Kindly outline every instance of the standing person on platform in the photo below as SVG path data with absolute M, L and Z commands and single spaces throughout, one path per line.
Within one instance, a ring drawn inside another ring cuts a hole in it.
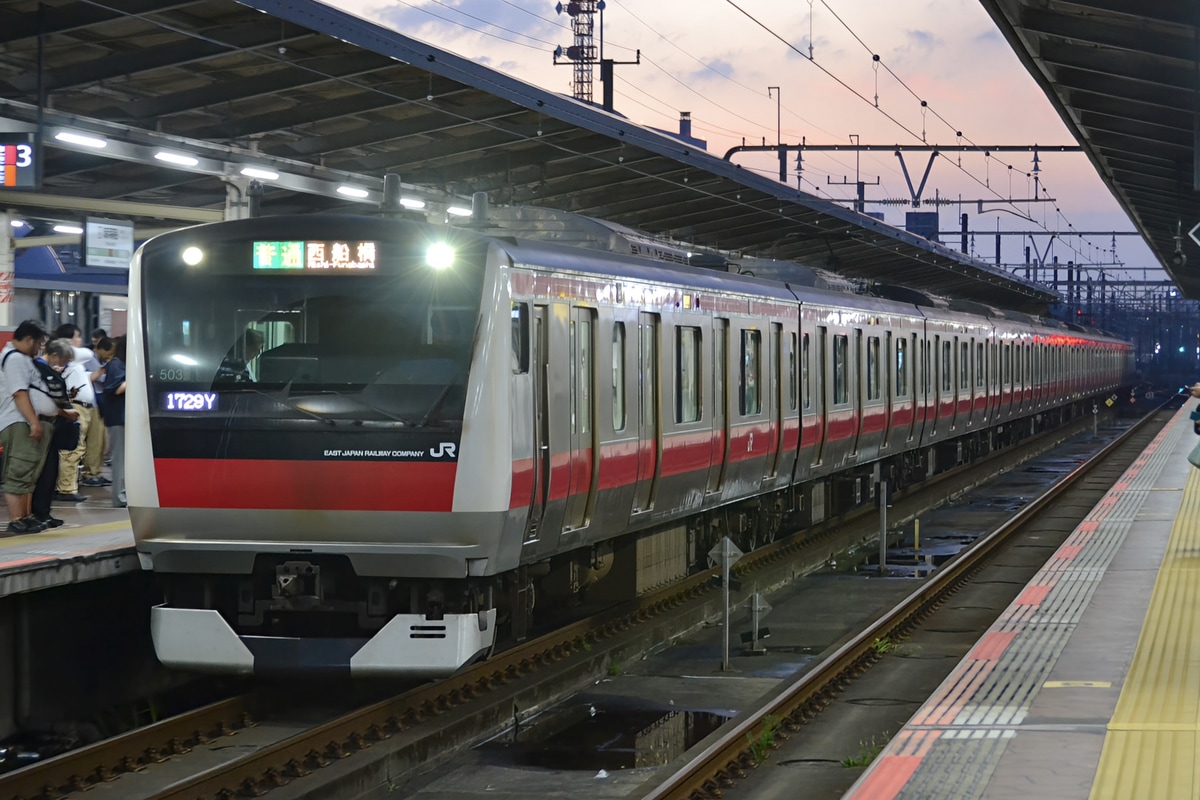
M 107 432 L 100 408 L 100 387 L 97 381 L 93 381 L 93 393 L 95 397 L 95 404 L 91 411 L 86 444 L 83 455 L 83 476 L 79 484 L 86 487 L 102 487 L 111 485 L 112 481 L 102 475 L 102 471 L 108 446 Z M 88 351 L 92 358 L 83 365 L 90 375 L 97 375 L 102 364 L 94 351 L 98 349 L 99 343 L 108 340 L 107 334 L 103 328 L 98 328 L 92 332 L 93 351 Z
M 26 320 L 16 327 L 12 339 L 0 352 L 0 443 L 4 451 L 3 478 L 6 504 L 10 520 L 7 530 L 12 533 L 37 533 L 46 527 L 31 515 L 32 492 L 45 459 L 51 436 L 51 425 L 44 424 L 34 407 L 30 394 L 30 386 L 40 385 L 41 378 L 33 361 L 47 335 L 41 324 L 33 320 Z
M 53 337 L 70 340 L 73 350 L 73 358 L 62 373 L 74 409 L 80 413 L 78 422 L 80 434 L 78 446 L 72 450 L 60 451 L 59 475 L 56 487 L 55 500 L 70 502 L 83 502 L 88 498 L 79 492 L 79 467 L 84 461 L 89 447 L 101 454 L 95 461 L 96 468 L 95 477 L 99 477 L 99 470 L 103 457 L 103 431 L 93 385 L 90 379 L 90 371 L 100 366 L 92 350 L 82 346 L 82 335 L 79 327 L 69 323 L 57 328 Z
M 127 504 L 124 475 L 125 459 L 125 438 L 124 434 L 126 374 L 124 361 L 125 351 L 125 336 L 116 340 L 102 339 L 96 349 L 96 355 L 104 365 L 92 375 L 92 380 L 99 385 L 101 413 L 109 434 L 112 457 L 112 506 L 123 509 Z
M 50 446 L 31 499 L 31 512 L 36 519 L 48 528 L 55 528 L 64 524 L 63 520 L 53 517 L 51 507 L 59 472 L 60 461 L 59 454 L 63 449 L 74 449 L 80 439 L 77 424 L 79 413 L 72 406 L 67 385 L 61 374 L 73 356 L 73 349 L 68 339 L 53 339 L 47 343 L 42 358 L 35 360 L 43 385 L 31 387 L 31 399 L 37 409 L 39 402 L 38 393 L 43 394 L 52 402 L 54 414 L 51 430 Z

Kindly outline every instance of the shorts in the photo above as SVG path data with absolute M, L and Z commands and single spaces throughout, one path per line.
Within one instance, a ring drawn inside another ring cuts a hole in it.
M 29 435 L 30 429 L 25 421 L 12 424 L 0 432 L 0 443 L 4 450 L 3 476 L 4 490 L 8 494 L 21 495 L 32 494 L 46 459 L 52 434 L 52 425 L 39 421 L 42 428 L 42 436 L 40 441 L 34 441 Z

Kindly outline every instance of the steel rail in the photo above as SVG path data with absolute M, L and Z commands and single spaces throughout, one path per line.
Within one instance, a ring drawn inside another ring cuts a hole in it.
M 761 760 L 754 743 L 764 741 L 763 733 L 774 733 L 781 725 L 793 730 L 825 706 L 836 690 L 880 658 L 873 643 L 897 633 L 929 612 L 986 560 L 1005 540 L 1044 511 L 1064 493 L 1126 443 L 1173 401 L 1168 400 L 1017 512 L 1014 516 L 947 561 L 924 583 L 861 632 L 851 637 L 822 661 L 753 712 L 710 735 L 677 771 L 663 778 L 644 795 L 642 800 L 680 800 L 697 797 L 716 797 L 747 770 L 755 767 Z

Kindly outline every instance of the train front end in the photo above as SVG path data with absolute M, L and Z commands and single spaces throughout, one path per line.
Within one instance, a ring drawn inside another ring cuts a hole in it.
M 152 631 L 158 658 L 170 667 L 233 673 L 281 672 L 426 677 L 448 674 L 491 648 L 497 624 L 488 576 L 518 556 L 520 536 L 506 549 L 504 533 L 509 502 L 508 404 L 503 360 L 488 355 L 507 335 L 507 309 L 493 314 L 502 259 L 491 241 L 470 233 L 382 217 L 268 217 L 202 226 L 157 237 L 138 251 L 131 277 L 130 374 L 127 428 L 130 512 L 140 560 L 159 577 L 166 602 L 152 611 Z

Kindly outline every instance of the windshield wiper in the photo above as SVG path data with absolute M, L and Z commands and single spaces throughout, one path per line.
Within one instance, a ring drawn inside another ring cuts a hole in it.
M 451 391 L 467 373 L 468 369 L 464 368 L 449 382 L 444 386 L 429 408 L 425 413 L 415 427 L 426 427 L 432 416 L 439 410 Z
M 286 386 L 280 396 L 276 396 L 245 384 L 238 389 L 248 390 L 252 392 L 284 405 L 290 409 L 310 417 L 318 421 L 331 426 L 337 425 L 334 420 L 298 406 L 289 399 L 286 393 L 287 388 Z

